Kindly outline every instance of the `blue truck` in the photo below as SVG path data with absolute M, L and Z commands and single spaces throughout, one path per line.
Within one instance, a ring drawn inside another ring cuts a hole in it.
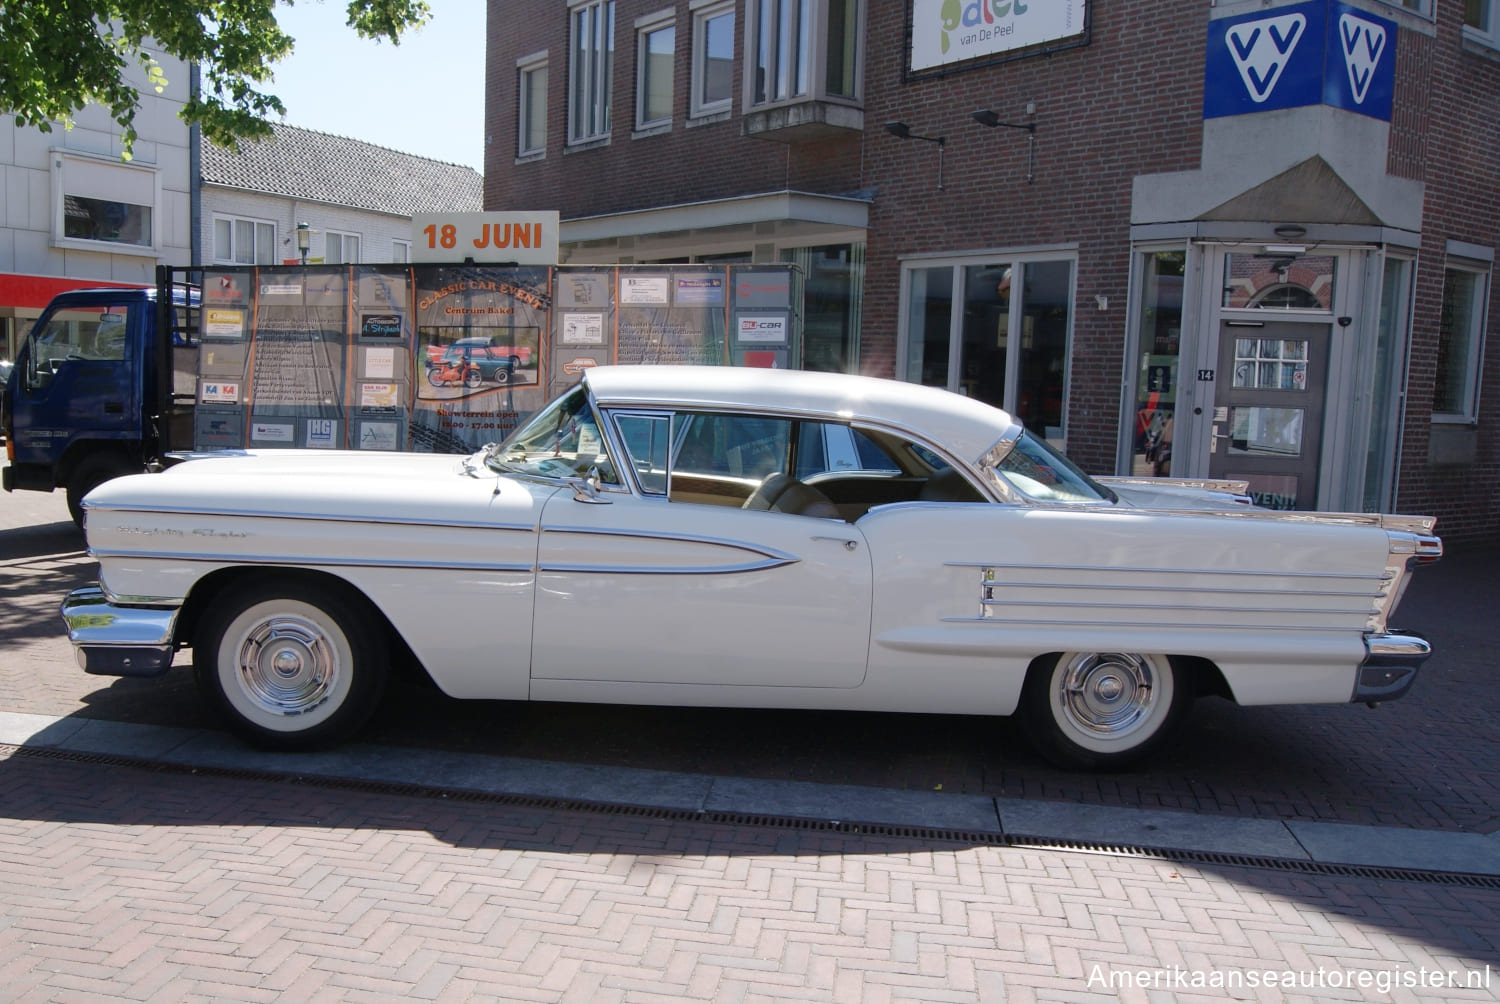
M 20 346 L 0 400 L 0 419 L 9 463 L 1 472 L 4 491 L 65 489 L 71 516 L 81 525 L 81 500 L 93 487 L 115 476 L 161 468 L 169 451 L 192 449 L 193 378 L 197 366 L 195 337 L 198 294 L 196 287 L 171 281 L 170 272 L 162 272 L 157 287 L 78 289 L 56 295 Z

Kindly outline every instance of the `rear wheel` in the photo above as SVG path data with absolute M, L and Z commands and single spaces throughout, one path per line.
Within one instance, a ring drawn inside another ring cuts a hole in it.
M 1181 677 L 1171 660 L 1163 655 L 1087 652 L 1072 652 L 1038 661 L 1029 671 L 1021 699 L 1022 725 L 1040 752 L 1055 764 L 1071 768 L 1119 769 L 1141 758 L 1167 740 L 1188 709 L 1192 697 L 1189 681 Z
M 216 599 L 200 624 L 193 642 L 194 674 L 200 690 L 238 736 L 255 745 L 272 750 L 295 751 L 323 748 L 347 739 L 368 721 L 379 703 L 388 674 L 387 644 L 371 626 L 373 619 L 360 600 L 342 591 L 302 581 L 257 579 L 240 584 Z
M 440 375 L 440 371 L 436 366 L 429 369 L 427 374 L 430 384 L 436 387 L 442 387 L 445 382 Z
M 83 528 L 83 516 L 82 499 L 90 492 L 101 484 L 116 477 L 143 472 L 143 468 L 133 465 L 126 457 L 110 454 L 100 454 L 86 458 L 80 462 L 68 478 L 66 486 L 67 505 L 72 519 L 79 528 Z

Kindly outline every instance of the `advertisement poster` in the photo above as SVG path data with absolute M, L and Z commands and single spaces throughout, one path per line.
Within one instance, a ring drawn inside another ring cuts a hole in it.
M 450 266 L 421 269 L 415 282 L 417 358 L 420 366 L 412 418 L 413 449 L 456 453 L 462 445 L 472 449 L 504 438 L 515 428 L 518 418 L 539 408 L 548 396 L 542 386 L 542 331 L 551 329 L 551 268 Z
M 1009 0 L 911 0 L 910 71 L 916 73 L 970 60 L 1003 58 L 1007 54 L 1033 49 L 1049 48 L 1084 35 L 1087 25 L 1085 0 L 1054 0 L 1048 3 L 1014 3 Z
M 800 345 L 800 314 L 791 300 L 793 266 L 585 266 L 387 265 L 224 267 L 204 272 L 201 348 L 196 354 L 196 449 L 285 448 L 466 453 L 500 440 L 590 367 L 618 363 L 787 366 Z

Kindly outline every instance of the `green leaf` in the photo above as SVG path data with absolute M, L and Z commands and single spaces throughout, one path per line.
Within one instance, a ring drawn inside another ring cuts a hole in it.
M 17 125 L 50 132 L 56 124 L 70 129 L 75 115 L 90 103 L 104 107 L 121 128 L 124 159 L 129 159 L 136 134 L 133 125 L 141 95 L 123 76 L 132 61 L 144 71 L 147 85 L 160 95 L 171 84 L 154 54 L 164 52 L 200 69 L 200 85 L 179 113 L 186 122 L 198 124 L 206 140 L 233 147 L 240 140 L 270 135 L 269 116 L 286 114 L 282 101 L 261 87 L 272 79 L 274 65 L 292 52 L 294 40 L 283 32 L 275 19 L 276 0 L 0 0 L 0 113 L 12 115 Z M 428 22 L 432 15 L 426 0 L 349 0 L 347 24 L 362 37 L 399 43 L 403 34 Z

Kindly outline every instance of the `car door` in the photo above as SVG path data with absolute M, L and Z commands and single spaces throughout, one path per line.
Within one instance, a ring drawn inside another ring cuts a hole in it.
M 665 476 L 667 443 L 683 448 L 683 438 L 669 435 L 666 415 L 642 416 L 643 421 L 661 423 L 660 435 L 643 437 L 637 427 L 622 438 L 659 444 L 659 456 L 633 458 L 639 478 L 634 492 L 560 493 L 548 502 L 541 516 L 532 666 L 533 698 L 580 694 L 564 682 L 646 685 L 634 699 L 670 702 L 685 697 L 673 689 L 713 687 L 718 699 L 733 702 L 733 688 L 853 688 L 864 680 L 869 645 L 872 574 L 866 542 L 857 528 L 841 520 L 741 508 L 742 497 L 725 494 L 715 502 L 672 500 Z M 757 472 L 740 469 L 722 474 L 722 485 L 753 484 Z M 730 443 L 729 457 L 749 457 L 753 443 Z

